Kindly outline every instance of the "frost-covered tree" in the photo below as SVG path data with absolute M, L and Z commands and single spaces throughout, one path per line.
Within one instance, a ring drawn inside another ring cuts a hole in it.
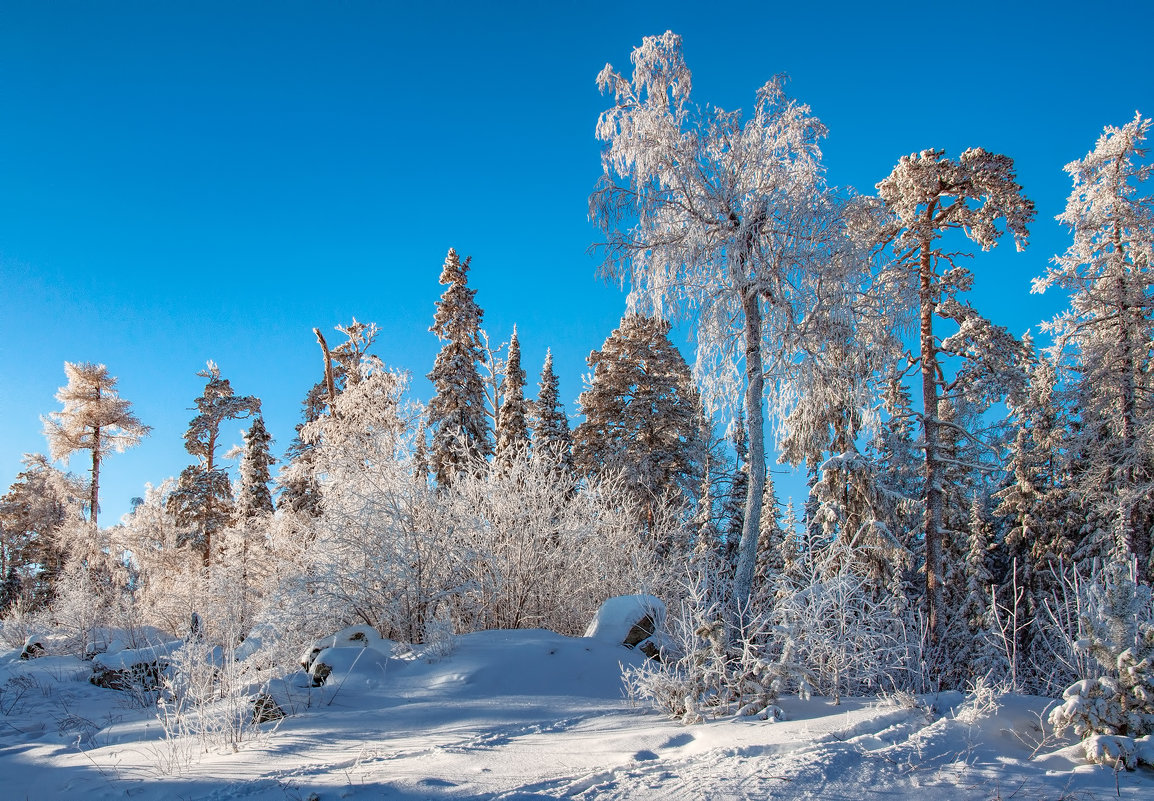
M 827 318 L 821 285 L 848 264 L 830 254 L 840 244 L 839 206 L 824 188 L 818 143 L 826 131 L 806 106 L 786 96 L 781 77 L 760 88 L 750 117 L 690 102 L 691 75 L 683 57 L 680 36 L 668 32 L 645 38 L 632 55 L 634 70 L 630 80 L 606 64 L 597 81 L 602 90 L 613 93 L 613 105 L 599 116 L 596 135 L 604 144 L 602 185 L 591 197 L 591 213 L 606 234 L 604 272 L 630 285 L 630 304 L 638 310 L 693 319 L 697 341 L 697 373 L 711 406 L 732 404 L 744 392 L 752 467 L 734 591 L 740 599 L 748 599 L 753 578 L 765 475 L 764 403 L 770 387 L 770 413 L 779 417 L 794 396 L 784 388 L 801 345 L 820 341 L 824 335 L 811 321 Z
M 63 404 L 63 411 L 51 413 L 43 422 L 51 456 L 54 461 L 66 459 L 77 451 L 89 451 L 91 460 L 89 506 L 89 520 L 94 528 L 98 526 L 100 471 L 103 459 L 109 452 L 121 452 L 138 444 L 152 429 L 142 424 L 132 411 L 130 403 L 120 397 L 116 389 L 117 381 L 103 364 L 66 362 L 64 367 L 69 383 L 59 390 L 55 398 Z
M 527 454 L 529 442 L 528 423 L 528 408 L 524 393 L 526 382 L 526 374 L 521 365 L 521 352 L 515 327 L 509 343 L 502 387 L 501 410 L 496 429 L 496 443 L 495 456 L 499 464 L 507 468 L 511 460 Z
M 922 479 L 924 455 L 919 452 L 915 437 L 916 415 L 913 411 L 909 389 L 898 375 L 891 374 L 882 395 L 882 409 L 884 416 L 866 449 L 866 456 L 875 466 L 874 474 L 878 491 L 876 515 L 907 550 L 919 550 L 918 528 L 924 527 Z
M 1146 159 L 1144 143 L 1152 122 L 1138 115 L 1121 128 L 1107 127 L 1090 153 L 1064 168 L 1074 181 L 1066 208 L 1056 219 L 1070 228 L 1073 240 L 1069 248 L 1055 259 L 1047 272 L 1033 283 L 1035 293 L 1055 286 L 1070 292 L 1070 308 L 1043 327 L 1055 336 L 1055 351 L 1065 356 L 1073 370 L 1072 394 L 1080 419 L 1069 446 L 1079 457 L 1073 490 L 1089 510 L 1102 521 L 1098 554 L 1124 560 L 1136 556 L 1143 581 L 1154 581 L 1152 529 L 1154 522 L 1154 362 L 1150 343 L 1154 340 L 1154 196 L 1141 192 L 1154 167 Z
M 722 510 L 724 562 L 731 578 L 736 567 L 744 524 L 750 473 L 748 439 L 745 423 L 743 409 L 739 407 L 738 412 L 731 429 L 729 439 L 733 451 L 734 465 L 729 477 L 728 488 L 723 499 Z M 766 485 L 771 483 L 767 475 Z M 766 516 L 766 509 L 761 515 Z
M 772 475 L 768 473 L 763 501 L 763 509 L 753 590 L 751 601 L 754 612 L 763 615 L 769 614 L 784 575 L 786 541 L 788 536 L 783 526 L 783 516 L 780 508 Z
M 1130 565 L 1112 563 L 1099 570 L 1086 587 L 1078 648 L 1092 657 L 1100 671 L 1096 677 L 1083 679 L 1065 690 L 1062 704 L 1050 712 L 1049 721 L 1059 733 L 1070 727 L 1083 739 L 1095 734 L 1115 735 L 1134 738 L 1154 733 L 1154 609 L 1151 605 L 1151 588 L 1136 581 L 1132 561 Z
M 903 626 L 892 610 L 889 599 L 876 593 L 864 567 L 871 559 L 845 537 L 825 544 L 812 543 L 793 572 L 791 591 L 779 595 L 773 614 L 783 667 L 792 674 L 813 685 L 815 691 L 832 696 L 836 704 L 842 695 L 872 693 L 896 683 L 907 652 Z
M 560 400 L 558 379 L 554 369 L 551 351 L 547 351 L 538 387 L 538 397 L 531 405 L 530 414 L 530 423 L 532 431 L 532 446 L 537 454 L 547 454 L 565 471 L 572 471 L 572 436 L 568 417 Z
M 274 513 L 274 506 L 269 486 L 271 479 L 270 467 L 277 461 L 271 456 L 270 449 L 273 438 L 265 426 L 262 415 L 256 414 L 252 424 L 244 436 L 244 447 L 240 465 L 240 485 L 236 511 L 236 518 L 242 521 L 262 515 Z
M 380 368 L 380 360 L 368 353 L 379 333 L 379 327 L 374 323 L 360 323 L 354 318 L 350 324 L 335 326 L 336 330 L 345 336 L 345 340 L 332 349 L 320 329 L 313 329 L 324 358 L 324 372 L 322 378 L 310 388 L 302 403 L 302 422 L 296 426 L 296 434 L 287 450 L 284 464 L 276 481 L 281 490 L 277 500 L 277 508 L 311 516 L 319 514 L 321 503 L 320 492 L 311 457 L 311 443 L 301 437 L 302 428 L 327 413 L 334 398 L 351 382 L 358 382 L 363 369 Z
M 175 637 L 185 634 L 193 611 L 203 612 L 203 579 L 199 565 L 189 559 L 186 543 L 190 535 L 189 526 L 180 525 L 170 510 L 169 499 L 177 487 L 176 481 L 170 478 L 154 486 L 148 485 L 141 501 L 111 534 L 115 552 L 130 554 L 135 577 L 132 586 L 133 601 L 142 621 Z
M 558 470 L 548 455 L 521 451 L 504 466 L 492 461 L 463 473 L 443 495 L 444 525 L 455 530 L 467 559 L 468 583 L 456 605 L 458 629 L 542 627 L 574 636 L 581 633 L 604 598 L 636 592 L 639 583 L 654 578 L 653 550 L 635 535 L 632 510 L 621 504 L 620 476 L 582 482 L 571 472 Z
M 221 424 L 226 420 L 241 419 L 260 414 L 260 398 L 235 395 L 229 381 L 222 378 L 216 364 L 209 360 L 205 369 L 196 374 L 207 379 L 203 394 L 195 400 L 198 415 L 192 419 L 184 436 L 186 450 L 197 459 L 197 463 L 184 469 L 179 478 L 177 487 L 168 498 L 169 509 L 179 524 L 194 527 L 193 543 L 200 553 L 204 567 L 210 567 L 213 559 L 213 536 L 232 520 L 234 503 L 227 467 L 220 466 L 216 459 Z
M 0 563 L 5 574 L 15 568 L 20 576 L 25 598 L 35 607 L 41 606 L 51 598 L 54 583 L 64 567 L 69 547 L 63 536 L 82 520 L 82 499 L 88 494 L 82 482 L 54 468 L 42 454 L 28 454 L 23 459 L 24 468 L 0 500 Z
M 323 626 L 357 622 L 374 626 L 382 635 L 418 643 L 423 638 L 426 623 L 464 591 L 466 562 L 454 527 L 446 522 L 442 493 L 432 492 L 427 482 L 414 476 L 412 461 L 413 439 L 420 411 L 403 400 L 408 378 L 400 373 L 377 370 L 337 395 L 331 413 L 304 427 L 301 435 L 314 443 L 313 453 L 324 499 L 320 515 L 305 521 L 308 547 L 288 574 L 279 579 L 278 604 Z
M 979 148 L 967 150 L 956 160 L 946 158 L 943 150 L 928 150 L 902 158 L 893 172 L 876 186 L 889 220 L 883 223 L 881 240 L 890 247 L 893 270 L 906 276 L 913 289 L 918 318 L 917 350 L 907 355 L 920 374 L 922 403 L 920 415 L 924 450 L 924 485 L 925 603 L 931 641 L 940 641 L 942 631 L 943 540 L 946 536 L 947 472 L 950 463 L 943 450 L 943 428 L 952 428 L 964 439 L 975 435 L 944 420 L 943 403 L 964 404 L 980 411 L 1019 387 L 1026 350 L 1008 331 L 985 320 L 974 309 L 957 298 L 972 287 L 972 276 L 944 235 L 959 231 L 986 251 L 995 245 L 1003 232 L 1000 222 L 1012 233 L 1019 250 L 1027 243 L 1027 226 L 1034 218 L 1034 208 L 1015 181 L 1012 159 Z M 956 362 L 958 366 L 952 377 L 947 377 L 947 369 Z M 954 332 L 942 336 L 950 326 Z
M 483 359 L 480 330 L 483 313 L 475 300 L 476 291 L 467 285 L 469 259 L 460 260 L 455 250 L 449 249 L 439 282 L 447 287 L 437 305 L 432 331 L 443 344 L 428 378 L 433 383 L 435 392 L 427 407 L 427 424 L 433 435 L 429 454 L 430 468 L 439 486 L 447 486 L 474 457 L 488 457 L 492 451 L 491 434 L 487 422 L 484 392 L 478 366 Z
M 670 322 L 629 312 L 598 351 L 593 351 L 587 359 L 593 373 L 578 402 L 585 419 L 574 431 L 573 457 L 578 472 L 587 476 L 620 472 L 625 480 L 625 489 L 640 506 L 645 519 L 638 521 L 649 531 L 654 521 L 654 507 L 666 493 L 672 492 L 692 503 L 699 488 L 703 455 L 698 419 L 699 397 L 688 365 L 669 338 Z
M 967 686 L 976 678 L 987 674 L 994 666 L 992 634 L 989 628 L 990 620 L 991 589 L 994 583 L 990 565 L 994 534 L 993 527 L 983 499 L 976 494 L 972 500 L 968 536 L 962 569 L 958 571 L 965 583 L 957 614 L 953 618 L 954 626 L 951 632 L 957 638 L 950 649 L 955 657 L 954 669 L 958 686 Z

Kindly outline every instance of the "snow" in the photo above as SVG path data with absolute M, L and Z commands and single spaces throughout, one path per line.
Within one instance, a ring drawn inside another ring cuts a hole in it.
M 457 637 L 449 655 L 430 660 L 418 649 L 390 654 L 378 648 L 327 641 L 343 660 L 325 685 L 314 689 L 303 670 L 269 684 L 269 691 L 289 716 L 232 750 L 205 749 L 191 737 L 166 737 L 153 707 L 138 705 L 129 694 L 90 685 L 91 663 L 61 655 L 20 661 L 18 649 L 0 653 L 0 775 L 5 799 L 41 799 L 287 799 L 537 799 L 567 797 L 586 799 L 864 799 L 1115 798 L 1136 799 L 1154 797 L 1154 771 L 1142 765 L 1132 772 L 1087 762 L 1079 742 L 1054 738 L 1044 719 L 1051 699 L 1017 696 L 967 698 L 958 693 L 887 699 L 782 699 L 785 721 L 773 723 L 734 716 L 685 727 L 622 696 L 621 665 L 637 665 L 643 655 L 597 637 L 569 638 L 542 630 L 485 631 Z

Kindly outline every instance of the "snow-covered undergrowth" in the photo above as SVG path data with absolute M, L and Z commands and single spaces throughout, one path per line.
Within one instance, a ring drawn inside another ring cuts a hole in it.
M 1154 793 L 1154 770 L 1087 763 L 1080 742 L 1054 738 L 1045 720 L 1049 699 L 978 692 L 872 699 L 782 698 L 782 722 L 730 715 L 688 727 L 624 699 L 620 671 L 643 660 L 639 653 L 597 638 L 571 638 L 540 630 L 478 632 L 457 637 L 451 652 L 426 655 L 419 648 L 386 650 L 383 641 L 357 655 L 339 643 L 329 650 L 330 674 L 320 687 L 302 670 L 262 685 L 288 717 L 256 726 L 252 736 L 237 744 L 164 728 L 155 708 L 138 704 L 130 694 L 89 684 L 93 664 L 67 655 L 20 661 L 18 649 L 0 653 L 0 775 L 5 799 L 276 799 L 522 799 L 564 797 L 618 799 L 752 798 L 1033 799 L 1150 798 Z

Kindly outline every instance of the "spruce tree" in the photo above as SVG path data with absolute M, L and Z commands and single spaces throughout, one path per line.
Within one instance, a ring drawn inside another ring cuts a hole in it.
M 470 289 L 467 283 L 469 259 L 460 260 L 455 250 L 449 249 L 439 282 L 447 287 L 438 303 L 431 331 L 436 334 L 443 344 L 428 378 L 433 384 L 435 393 L 427 406 L 427 425 L 433 433 L 428 462 L 438 485 L 446 486 L 475 459 L 488 457 L 492 452 L 491 434 L 487 424 L 483 387 L 478 365 L 483 357 L 480 336 L 480 328 L 483 312 L 475 301 L 476 290 Z
M 527 417 L 527 405 L 524 393 L 526 382 L 526 374 L 521 365 L 520 347 L 515 327 L 508 348 L 508 355 L 505 367 L 502 396 L 496 434 L 496 446 L 495 457 L 503 469 L 507 469 L 514 458 L 519 454 L 527 455 L 529 440 Z
M 558 379 L 554 371 L 552 352 L 547 351 L 540 379 L 538 395 L 530 410 L 531 415 L 532 441 L 535 452 L 539 457 L 546 454 L 564 471 L 569 472 L 573 470 L 572 453 L 572 436 L 568 417 L 560 400 Z
M 1090 153 L 1065 167 L 1074 184 L 1065 209 L 1056 219 L 1070 228 L 1073 240 L 1066 252 L 1056 257 L 1045 275 L 1035 280 L 1033 290 L 1039 292 L 1055 286 L 1070 292 L 1070 308 L 1043 328 L 1055 335 L 1056 349 L 1073 369 L 1073 403 L 1081 418 L 1070 443 L 1078 458 L 1071 480 L 1093 517 L 1101 521 L 1089 530 L 1099 554 L 1123 562 L 1136 557 L 1140 581 L 1154 581 L 1154 362 L 1151 347 L 1154 325 L 1154 196 L 1141 191 L 1154 170 L 1143 144 L 1151 127 L 1151 120 L 1137 116 L 1121 128 L 1107 127 Z
M 63 533 L 82 518 L 82 504 L 88 488 L 79 480 L 54 468 L 42 454 L 29 454 L 23 459 L 24 467 L 6 493 L 0 497 L 0 556 L 5 569 L 16 568 L 24 577 L 23 595 L 32 601 L 34 607 L 42 606 L 52 599 L 55 584 L 65 565 L 68 543 L 64 542 Z
M 286 452 L 284 464 L 276 479 L 281 491 L 276 501 L 278 509 L 301 513 L 313 517 L 319 516 L 321 509 L 321 490 L 313 466 L 313 443 L 305 440 L 302 435 L 305 426 L 316 421 L 328 408 L 328 393 L 326 382 L 322 380 L 310 388 L 302 403 L 302 420 L 295 427 L 295 435 Z
M 984 501 L 975 493 L 971 506 L 968 541 L 964 564 L 965 590 L 957 618 L 959 622 L 956 631 L 959 641 L 956 646 L 959 677 L 969 680 L 986 674 L 993 665 L 992 634 L 989 630 L 991 593 L 993 578 L 989 563 L 993 536 L 993 528 Z
M 778 501 L 772 475 L 767 469 L 765 490 L 763 497 L 763 509 L 751 601 L 755 612 L 761 614 L 768 614 L 772 608 L 772 604 L 784 573 L 785 557 L 784 551 L 787 537 L 782 527 L 782 514 Z
M 269 486 L 271 480 L 270 467 L 276 461 L 270 454 L 272 438 L 265 426 L 262 415 L 257 414 L 244 437 L 244 448 L 240 469 L 240 492 L 237 504 L 237 518 L 242 521 L 265 514 L 270 514 L 275 510 Z
M 729 489 L 725 496 L 721 513 L 724 528 L 723 561 L 728 575 L 732 576 L 737 564 L 740 540 L 742 536 L 749 484 L 749 474 L 747 436 L 743 411 L 740 406 L 730 434 L 730 440 L 734 455 L 734 467 L 729 479 Z M 765 484 L 772 482 L 767 471 Z M 763 507 L 761 520 L 765 519 L 766 511 Z M 756 580 L 756 559 L 755 561 L 755 582 Z

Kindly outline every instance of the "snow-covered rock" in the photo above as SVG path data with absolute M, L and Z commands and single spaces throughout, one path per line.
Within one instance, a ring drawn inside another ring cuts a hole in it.
M 623 645 L 628 648 L 637 648 L 651 657 L 658 653 L 658 648 L 653 640 L 656 634 L 662 630 L 666 613 L 665 604 L 659 599 L 650 595 L 615 596 L 604 602 L 585 631 L 584 637 L 608 643 Z
M 382 637 L 370 626 L 358 625 L 349 627 L 317 641 L 302 656 L 300 662 L 303 668 L 312 678 L 314 686 L 321 686 L 333 673 L 346 674 L 357 664 L 373 673 L 382 672 L 396 648 L 396 643 Z M 373 653 L 361 653 L 367 650 Z
M 23 660 L 33 659 L 41 656 L 45 654 L 46 650 L 44 646 L 35 635 L 30 635 L 25 641 L 19 658 Z
M 160 685 L 163 672 L 168 666 L 173 653 L 185 644 L 184 641 L 178 640 L 153 646 L 135 649 L 126 649 L 98 654 L 92 660 L 93 672 L 89 682 L 105 688 L 123 690 L 131 688 L 154 689 Z

